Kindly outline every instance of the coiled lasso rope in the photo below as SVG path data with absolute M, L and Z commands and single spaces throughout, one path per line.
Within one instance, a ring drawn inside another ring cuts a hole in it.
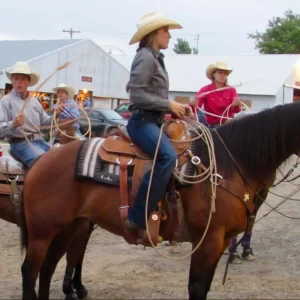
M 219 115 L 208 112 L 203 109 L 202 109 L 197 105 L 193 105 L 197 110 L 202 112 L 207 115 L 213 116 L 219 118 L 220 118 L 220 125 L 224 124 L 222 123 L 223 119 L 230 120 L 234 119 L 230 117 L 229 118 L 229 114 L 230 108 L 234 105 L 232 104 L 225 109 L 221 116 Z M 241 86 L 245 83 L 240 82 L 240 83 L 234 85 L 230 85 L 222 88 L 218 88 L 211 91 L 205 92 L 200 94 L 195 97 L 197 99 L 199 99 L 208 95 L 215 92 L 231 89 L 233 87 L 235 87 L 236 88 Z M 241 104 L 245 107 L 246 111 L 250 110 L 250 109 L 245 103 L 240 101 Z M 198 116 L 196 113 L 196 118 L 198 122 Z M 226 117 L 225 115 L 226 113 Z
M 64 107 L 69 106 L 70 106 L 79 108 L 85 116 L 85 119 L 86 117 L 88 123 L 88 127 L 85 133 L 80 135 L 81 136 L 73 136 L 69 135 L 62 130 L 60 128 L 58 123 L 57 122 L 57 112 L 58 111 L 54 110 L 52 120 L 51 119 L 50 137 L 49 139 L 51 142 L 54 129 L 54 125 L 56 129 L 63 135 L 69 138 L 71 138 L 75 139 L 89 135 L 88 138 L 91 138 L 91 121 L 85 109 L 81 107 L 76 104 L 68 103 L 64 104 L 63 103 Z M 80 118 L 75 118 L 71 120 L 64 123 L 62 124 L 64 125 L 75 122 L 82 117 L 78 117 Z
M 28 97 L 24 100 L 24 103 L 21 109 L 21 113 L 23 113 L 26 107 L 29 103 L 35 93 L 37 93 L 44 84 L 50 79 L 59 71 L 63 69 L 68 67 L 72 62 L 67 62 L 59 66 L 55 69 L 53 73 L 52 73 L 43 81 L 42 81 L 34 91 L 29 93 Z M 40 155 L 44 153 L 38 150 L 28 138 L 21 126 L 20 129 L 20 130 L 27 142 L 34 152 L 38 155 Z
M 167 126 L 167 122 L 162 125 L 160 129 L 160 133 L 153 161 L 152 169 L 151 170 L 146 200 L 145 215 L 146 231 L 148 235 L 151 245 L 155 250 L 159 254 L 164 257 L 174 260 L 181 260 L 192 255 L 199 248 L 203 241 L 208 231 L 212 216 L 212 214 L 215 210 L 216 189 L 217 185 L 217 169 L 214 148 L 213 140 L 210 132 L 208 128 L 201 123 L 197 123 L 192 121 L 192 125 L 197 126 L 197 129 L 202 133 L 195 132 L 199 134 L 196 138 L 188 140 L 185 139 L 184 142 L 189 142 L 194 141 L 200 138 L 204 140 L 207 145 L 208 151 L 209 153 L 210 165 L 208 169 L 209 174 L 203 179 L 200 182 L 206 179 L 210 176 L 211 185 L 212 189 L 211 202 L 210 210 L 206 227 L 202 237 L 193 250 L 189 253 L 183 256 L 177 257 L 173 257 L 166 255 L 158 250 L 153 243 L 151 236 L 149 233 L 148 214 L 148 210 L 150 190 L 152 182 L 153 174 L 160 144 L 164 128 Z M 181 143 L 183 140 L 170 140 L 176 143 Z M 184 122 L 187 127 L 188 122 L 180 121 L 180 122 Z

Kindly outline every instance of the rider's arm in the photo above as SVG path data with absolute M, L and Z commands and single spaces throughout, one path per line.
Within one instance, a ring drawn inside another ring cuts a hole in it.
M 237 113 L 241 111 L 241 109 L 240 105 L 238 106 L 233 106 L 233 104 L 230 108 L 230 112 L 235 113 Z M 232 98 L 232 102 L 236 99 L 238 99 L 238 95 L 236 90 L 233 86 L 231 90 L 232 95 L 231 93 Z
M 10 134 L 13 130 L 14 129 L 13 122 L 12 114 L 11 113 L 8 106 L 8 101 L 5 100 L 7 99 L 2 99 L 0 102 L 0 137 L 5 137 Z
M 204 87 L 203 87 L 198 91 L 196 95 L 196 99 L 198 99 L 198 107 L 201 108 L 206 100 L 207 100 L 207 96 L 206 95 L 202 96 L 201 95 L 208 91 L 205 85 Z
M 80 114 L 78 106 L 67 106 L 66 105 L 65 109 L 68 113 L 68 114 L 67 118 L 77 118 L 81 115 Z M 74 104 L 76 105 L 76 104 L 75 100 L 73 104 Z

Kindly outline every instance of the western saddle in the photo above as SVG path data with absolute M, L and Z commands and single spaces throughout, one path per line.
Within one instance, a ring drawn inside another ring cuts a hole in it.
M 10 156 L 6 160 L 2 159 L 1 163 L 0 182 L 0 194 L 5 195 L 10 198 L 15 208 L 16 218 L 18 227 L 20 224 L 20 212 L 22 200 L 22 194 L 24 183 L 24 179 L 27 169 L 20 160 L 9 151 Z M 13 164 L 13 168 L 11 167 L 11 163 Z
M 119 135 L 115 135 L 107 137 L 99 149 L 99 155 L 102 160 L 111 164 L 119 165 L 120 169 L 120 216 L 123 226 L 128 214 L 129 204 L 128 171 L 129 166 L 133 167 L 132 188 L 131 195 L 134 199 L 141 181 L 146 171 L 150 169 L 152 165 L 152 159 L 137 146 L 133 142 L 129 136 L 124 125 L 119 125 Z M 178 120 L 170 120 L 166 122 L 165 132 L 171 141 L 178 156 L 176 167 L 180 167 L 189 160 L 193 156 L 190 151 L 191 147 L 190 134 L 183 123 Z M 154 245 L 163 240 L 159 235 L 160 221 L 166 219 L 166 214 L 161 208 L 161 203 L 160 201 L 157 207 L 152 213 L 151 211 L 148 219 L 149 231 L 151 239 Z M 148 235 L 145 232 L 142 245 L 149 246 L 150 243 Z M 175 201 L 177 194 L 173 184 L 173 193 L 171 189 L 170 193 L 174 196 L 172 201 Z M 173 227 L 179 226 L 174 223 L 175 220 L 173 222 Z M 168 198 L 168 203 L 172 200 Z

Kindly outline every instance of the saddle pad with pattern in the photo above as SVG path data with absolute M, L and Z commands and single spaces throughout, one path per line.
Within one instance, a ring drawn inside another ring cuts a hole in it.
M 82 144 L 77 155 L 77 162 L 75 166 L 75 180 L 92 180 L 101 183 L 119 186 L 119 182 L 120 168 L 118 164 L 113 164 L 102 160 L 98 154 L 100 148 L 104 140 L 103 138 L 94 138 L 84 141 Z M 196 170 L 194 165 L 189 161 L 188 161 L 177 170 L 180 171 L 180 178 L 182 178 L 186 175 L 194 175 Z M 128 182 L 130 189 L 131 187 L 132 178 L 134 166 L 128 165 Z M 180 179 L 176 181 L 176 185 L 185 186 L 185 184 Z

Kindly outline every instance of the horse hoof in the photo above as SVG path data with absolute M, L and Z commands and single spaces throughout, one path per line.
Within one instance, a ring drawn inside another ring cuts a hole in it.
M 76 294 L 75 293 L 75 292 L 71 293 L 65 295 L 65 300 L 78 300 L 78 298 Z
M 86 298 L 88 294 L 88 290 L 83 286 L 78 289 L 76 289 L 76 294 L 78 298 L 78 299 L 82 299 Z

